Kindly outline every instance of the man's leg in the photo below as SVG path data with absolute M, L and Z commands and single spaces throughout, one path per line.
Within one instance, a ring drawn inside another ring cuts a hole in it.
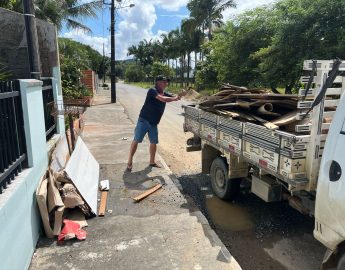
M 137 149 L 138 143 L 141 143 L 148 129 L 148 127 L 144 120 L 140 118 L 139 117 L 134 133 L 134 138 L 131 144 L 129 154 L 127 166 L 127 171 L 131 171 L 132 169 L 133 158 L 135 153 Z
M 131 169 L 133 161 L 133 157 L 137 149 L 138 143 L 137 141 L 133 140 L 131 144 L 129 154 L 127 166 L 128 169 Z
M 150 143 L 150 152 L 149 150 L 150 154 L 150 165 L 153 164 L 155 164 L 155 157 L 157 145 L 153 143 Z
M 158 141 L 158 132 L 157 125 L 151 125 L 149 131 L 148 129 L 148 134 L 150 142 L 149 153 L 150 151 L 150 163 L 149 161 L 150 166 L 156 167 L 160 168 L 162 166 L 157 165 L 156 161 L 155 163 L 155 158 Z

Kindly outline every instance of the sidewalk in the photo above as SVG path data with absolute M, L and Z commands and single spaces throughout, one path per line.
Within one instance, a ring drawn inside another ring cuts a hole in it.
M 85 125 L 82 137 L 92 153 L 100 165 L 100 180 L 110 179 L 110 188 L 107 204 L 107 210 L 112 210 L 111 213 L 107 212 L 104 217 L 96 217 L 88 220 L 87 237 L 86 241 L 67 241 L 65 245 L 59 246 L 47 239 L 41 239 L 32 261 L 30 269 L 114 269 L 120 270 L 142 269 L 187 269 L 241 269 L 235 260 L 221 242 L 200 211 L 191 208 L 173 182 L 174 177 L 162 159 L 158 158 L 159 163 L 163 165 L 162 169 L 148 167 L 149 156 L 149 145 L 146 140 L 139 146 L 134 160 L 132 173 L 125 172 L 129 148 L 133 135 L 134 125 L 127 117 L 120 103 L 110 104 L 110 91 L 104 91 L 94 98 L 94 106 L 88 109 L 85 115 Z M 137 204 L 133 202 L 132 198 L 157 183 L 161 183 L 164 187 Z

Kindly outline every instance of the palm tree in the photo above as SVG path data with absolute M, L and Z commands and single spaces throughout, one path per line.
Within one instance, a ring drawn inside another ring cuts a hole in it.
M 188 48 L 192 51 L 194 51 L 195 66 L 197 63 L 197 53 L 200 52 L 200 49 L 203 38 L 203 35 L 201 31 L 198 26 L 197 21 L 193 18 L 189 18 L 182 21 L 181 29 L 188 37 L 189 44 Z
M 133 55 L 135 60 L 136 64 L 138 64 L 138 50 L 137 46 L 133 45 L 131 46 L 127 49 L 128 51 L 127 56 Z
M 83 3 L 79 0 L 34 0 L 35 16 L 40 19 L 53 23 L 57 26 L 58 30 L 61 30 L 64 23 L 66 24 L 67 29 L 81 29 L 89 33 L 91 32 L 91 29 L 79 21 L 81 18 L 90 17 L 96 17 L 96 12 L 102 8 L 102 0 L 97 0 L 87 3 Z M 23 13 L 22 0 L 13 0 L 15 1 L 10 1 L 10 5 L 7 0 L 5 5 L 0 3 L 0 7 L 8 8 L 14 11 Z
M 223 24 L 223 17 L 222 12 L 228 8 L 233 7 L 237 7 L 233 0 L 190 0 L 190 2 L 186 5 L 190 12 L 190 17 L 195 18 L 196 22 L 201 28 L 203 32 L 206 30 L 208 31 L 208 37 L 210 41 L 212 38 L 212 28 L 214 25 L 218 27 Z
M 161 35 L 162 41 L 161 45 L 163 50 L 166 57 L 167 64 L 170 68 L 170 59 L 172 59 L 173 45 L 173 40 L 172 31 L 171 31 L 167 34 L 165 33 Z

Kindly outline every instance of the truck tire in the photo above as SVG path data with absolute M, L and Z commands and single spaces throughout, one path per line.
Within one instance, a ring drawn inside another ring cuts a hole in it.
M 241 179 L 229 179 L 228 174 L 228 166 L 222 157 L 217 157 L 212 163 L 210 172 L 212 189 L 216 196 L 223 200 L 229 201 L 234 199 L 239 192 Z

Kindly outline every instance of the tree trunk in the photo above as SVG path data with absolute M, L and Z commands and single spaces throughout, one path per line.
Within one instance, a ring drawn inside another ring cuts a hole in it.
M 187 52 L 187 84 L 186 86 L 188 89 L 190 77 L 190 63 L 191 61 L 190 52 Z
M 177 79 L 178 73 L 177 72 L 178 58 L 175 58 L 175 73 L 176 83 L 176 87 L 178 84 Z
M 185 82 L 184 78 L 185 64 L 185 56 L 184 54 L 181 58 L 181 87 L 184 87 Z
M 285 94 L 292 94 L 292 90 L 293 84 L 292 83 L 285 86 Z
M 271 86 L 271 91 L 276 94 L 280 94 L 280 93 L 275 87 Z

